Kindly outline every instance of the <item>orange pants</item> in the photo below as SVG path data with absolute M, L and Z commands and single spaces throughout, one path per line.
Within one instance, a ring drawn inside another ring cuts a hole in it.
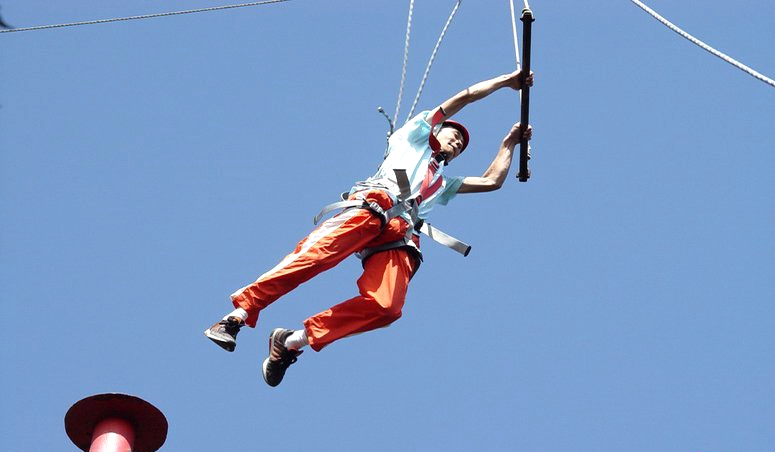
M 333 267 L 350 255 L 363 249 L 403 239 L 409 226 L 405 221 L 395 217 L 383 229 L 380 219 L 371 211 L 364 209 L 349 209 L 324 222 L 308 236 L 298 243 L 294 251 L 283 259 L 279 264 L 252 283 L 231 295 L 234 306 L 244 308 L 248 313 L 247 326 L 255 327 L 260 311 L 279 298 L 318 274 Z M 409 282 L 418 265 L 414 256 L 406 249 L 400 248 L 373 254 L 364 263 L 364 272 L 358 281 L 359 295 L 305 320 L 304 325 L 311 347 L 317 351 L 340 338 L 386 326 L 400 318 Z M 376 202 L 386 211 L 393 205 L 390 197 L 384 191 L 375 190 L 354 194 L 350 199 L 364 199 Z

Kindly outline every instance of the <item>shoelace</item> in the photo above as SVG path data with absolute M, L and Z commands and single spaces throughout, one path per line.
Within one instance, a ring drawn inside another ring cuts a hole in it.
M 285 350 L 280 353 L 280 357 L 276 360 L 270 359 L 269 363 L 278 365 L 283 369 L 285 369 L 296 362 L 297 362 L 298 357 L 304 350 L 292 350 L 285 348 Z
M 284 368 L 288 367 L 296 362 L 297 362 L 297 357 L 304 351 L 292 350 L 286 349 L 286 352 L 282 354 L 281 358 L 279 362 Z
M 244 324 L 240 322 L 229 319 L 220 320 L 219 324 L 224 326 L 226 330 L 229 334 L 233 334 L 237 333 Z

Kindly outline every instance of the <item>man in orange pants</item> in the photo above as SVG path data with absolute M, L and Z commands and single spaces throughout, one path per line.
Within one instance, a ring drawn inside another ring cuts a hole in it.
M 516 123 L 504 138 L 496 157 L 481 177 L 445 177 L 443 168 L 458 157 L 468 145 L 469 133 L 463 125 L 448 119 L 467 105 L 506 87 L 518 90 L 525 84 L 532 86 L 533 76 L 514 72 L 475 84 L 452 97 L 433 110 L 420 113 L 390 136 L 386 158 L 375 175 L 355 185 L 350 191 L 348 200 L 331 206 L 345 208 L 342 212 L 327 220 L 299 243 L 291 254 L 255 281 L 232 294 L 230 299 L 236 309 L 205 331 L 205 335 L 227 351 L 235 350 L 237 334 L 242 326 L 255 327 L 261 310 L 312 277 L 332 267 L 356 252 L 362 260 L 364 271 L 358 282 L 359 295 L 306 319 L 299 330 L 275 329 L 270 333 L 269 354 L 262 366 L 263 377 L 271 387 L 281 383 L 287 369 L 308 344 L 316 352 L 340 338 L 386 326 L 400 318 L 409 282 L 420 265 L 419 232 L 425 219 L 435 205 L 446 205 L 456 194 L 485 192 L 499 189 L 508 175 L 515 147 L 524 135 L 529 139 L 533 131 Z

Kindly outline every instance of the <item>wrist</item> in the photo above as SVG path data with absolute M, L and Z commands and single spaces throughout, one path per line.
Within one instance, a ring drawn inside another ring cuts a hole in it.
M 513 150 L 519 142 L 519 141 L 512 137 L 507 137 L 507 138 L 503 140 L 502 145 L 501 147 L 508 150 Z

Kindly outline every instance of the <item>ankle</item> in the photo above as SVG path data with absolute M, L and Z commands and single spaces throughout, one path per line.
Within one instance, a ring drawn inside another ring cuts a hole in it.
M 308 338 L 305 330 L 303 329 L 301 330 L 296 330 L 290 335 L 286 339 L 284 343 L 285 347 L 290 350 L 299 350 L 309 344 Z
M 242 324 L 244 324 L 248 317 L 248 314 L 246 310 L 242 308 L 237 308 L 235 310 L 223 317 L 223 320 L 227 320 L 231 317 L 236 318 Z

